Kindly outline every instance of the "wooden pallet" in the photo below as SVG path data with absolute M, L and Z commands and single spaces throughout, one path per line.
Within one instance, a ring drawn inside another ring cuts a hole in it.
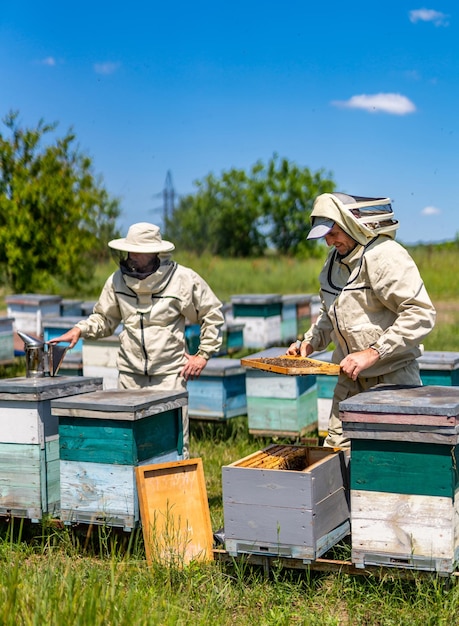
M 454 581 L 459 580 L 459 571 L 455 570 L 451 573 L 442 573 L 431 571 L 398 568 L 380 565 L 368 565 L 364 567 L 358 567 L 350 561 L 344 560 L 321 558 L 305 563 L 303 559 L 288 557 L 254 554 L 242 554 L 235 557 L 229 554 L 225 549 L 214 549 L 214 559 L 224 563 L 243 561 L 251 565 L 263 567 L 265 574 L 269 574 L 271 568 L 280 568 L 302 570 L 309 570 L 326 573 L 339 573 L 360 576 L 372 576 L 382 578 L 415 580 L 419 578 L 444 577 L 451 577 Z

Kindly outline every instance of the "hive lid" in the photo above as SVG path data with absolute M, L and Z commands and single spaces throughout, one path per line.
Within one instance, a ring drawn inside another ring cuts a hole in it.
M 419 415 L 435 415 L 454 416 L 459 415 L 459 387 L 435 386 L 412 386 L 390 385 L 380 385 L 340 402 L 339 409 L 343 414 L 343 420 L 347 419 L 345 413 L 356 412 L 387 414 L 389 413 Z

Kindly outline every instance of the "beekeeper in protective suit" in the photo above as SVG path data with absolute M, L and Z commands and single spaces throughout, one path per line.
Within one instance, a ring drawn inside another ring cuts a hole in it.
M 320 285 L 321 309 L 316 323 L 306 332 L 299 348 L 293 343 L 286 353 L 308 356 L 315 351 L 325 350 L 331 342 L 336 346 L 331 359 L 342 367 L 334 393 L 328 431 L 324 446 L 349 447 L 349 440 L 343 437 L 339 411 L 339 402 L 378 384 L 422 385 L 417 360 L 421 353 L 420 344 L 434 326 L 435 310 L 425 288 L 416 264 L 405 249 L 393 239 L 399 223 L 394 219 L 390 199 L 352 196 L 342 193 L 325 193 L 316 198 L 311 215 L 312 227 L 307 239 L 323 238 L 331 249 L 319 277 Z
M 119 373 L 119 387 L 123 389 L 150 388 L 158 390 L 185 390 L 187 380 L 198 377 L 212 355 L 218 352 L 222 344 L 221 330 L 224 320 L 220 302 L 206 282 L 193 270 L 175 263 L 170 254 L 175 247 L 173 243 L 163 240 L 158 226 L 148 223 L 136 223 L 131 226 L 126 237 L 110 241 L 108 246 L 118 254 L 119 269 L 108 278 L 91 315 L 62 336 L 55 338 L 52 342 L 69 342 L 69 348 L 73 347 L 80 337 L 96 339 L 112 335 L 120 323 L 124 326 L 120 334 L 120 348 L 117 361 Z M 196 355 L 187 355 L 185 339 L 185 319 L 195 324 L 200 324 L 200 343 Z M 183 420 L 184 458 L 189 457 L 189 432 L 188 411 L 184 410 Z

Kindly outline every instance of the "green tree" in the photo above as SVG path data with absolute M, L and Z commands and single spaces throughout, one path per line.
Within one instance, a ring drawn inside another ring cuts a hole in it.
M 232 169 L 223 173 L 221 179 L 217 179 L 213 174 L 209 174 L 203 181 L 196 181 L 197 193 L 183 197 L 166 224 L 166 234 L 182 248 L 199 252 L 205 250 L 215 255 L 242 257 L 259 254 L 266 248 L 266 238 L 259 230 L 258 223 L 262 216 L 260 207 L 254 196 L 254 181 L 242 170 Z
M 247 172 L 235 168 L 222 173 L 220 180 L 210 174 L 201 181 L 196 181 L 197 192 L 181 198 L 178 206 L 166 224 L 166 234 L 182 248 L 197 252 L 205 250 L 213 254 L 244 257 L 262 254 L 270 245 L 283 254 L 299 254 L 315 247 L 316 242 L 305 240 L 310 227 L 310 214 L 314 198 L 321 193 L 333 191 L 336 184 L 321 170 L 313 174 L 308 168 L 301 168 L 275 155 L 265 166 L 260 160 Z
M 311 227 L 310 218 L 314 200 L 319 194 L 334 192 L 335 186 L 330 173 L 326 173 L 323 169 L 313 173 L 307 168 L 301 168 L 284 158 L 275 157 L 261 170 L 263 174 L 264 188 L 261 198 L 263 213 L 267 222 L 270 241 L 276 250 L 283 254 L 299 255 L 312 250 L 316 245 L 315 241 L 307 240 L 307 236 Z
M 18 112 L 11 112 L 2 120 L 7 132 L 0 134 L 0 267 L 3 279 L 14 292 L 51 290 L 56 279 L 63 281 L 75 289 L 91 279 L 94 260 L 106 254 L 106 242 L 118 234 L 115 224 L 120 212 L 118 200 L 110 198 L 100 179 L 93 175 L 91 159 L 81 153 L 75 143 L 75 135 L 70 130 L 63 138 L 53 136 L 57 124 L 45 124 L 42 119 L 35 128 L 21 128 L 18 122 Z

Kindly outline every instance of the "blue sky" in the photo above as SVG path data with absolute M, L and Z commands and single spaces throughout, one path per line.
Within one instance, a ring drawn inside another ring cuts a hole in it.
M 459 10 L 452 1 L 420 3 L 401 0 L 344 2 L 217 0 L 162 2 L 156 0 L 123 2 L 99 0 L 75 2 L 0 0 L 0 116 L 18 109 L 22 124 L 35 127 L 39 119 L 59 123 L 58 135 L 74 130 L 82 151 L 92 157 L 95 173 L 100 174 L 109 193 L 120 198 L 123 213 L 119 224 L 124 232 L 133 221 L 162 222 L 161 199 L 167 172 L 171 171 L 176 195 L 194 192 L 194 181 L 233 167 L 248 170 L 258 159 L 267 162 L 275 153 L 301 166 L 331 173 L 340 191 L 362 195 L 391 197 L 400 226 L 398 239 L 405 243 L 451 241 L 459 231 L 454 179 L 459 173 Z

